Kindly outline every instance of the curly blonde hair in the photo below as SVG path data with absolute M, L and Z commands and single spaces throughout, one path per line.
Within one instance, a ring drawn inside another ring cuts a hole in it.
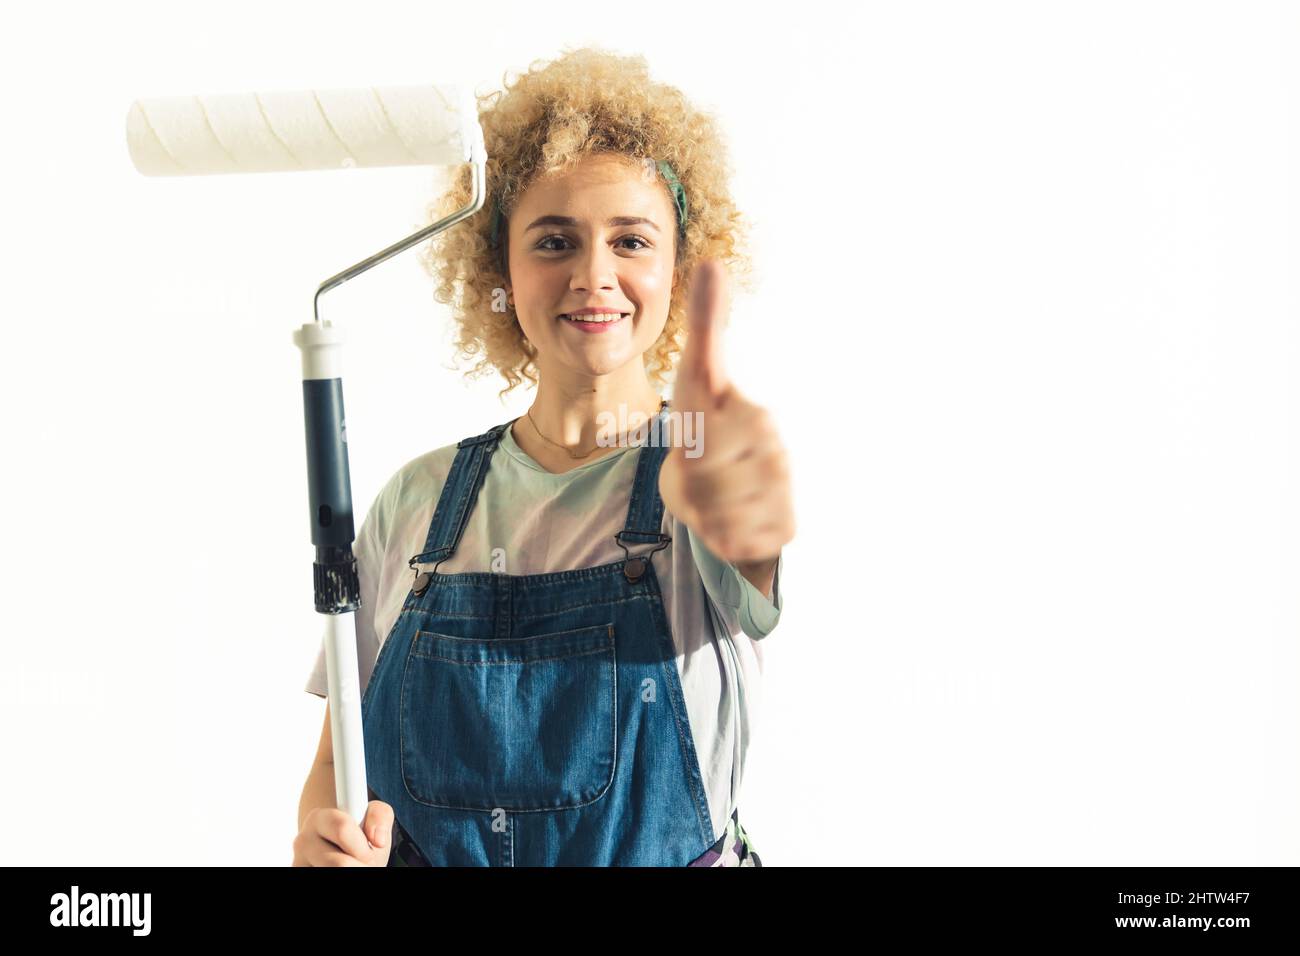
M 477 213 L 434 238 L 420 257 L 436 284 L 435 301 L 452 306 L 459 357 L 482 356 L 465 377 L 479 377 L 495 370 L 508 382 L 498 395 L 501 399 L 526 379 L 537 385 L 536 348 L 527 340 L 513 311 L 499 312 L 492 309 L 508 279 L 504 234 L 497 249 L 490 240 L 497 203 L 507 218 L 531 182 L 552 172 L 569 168 L 590 153 L 619 153 L 635 162 L 667 160 L 685 189 L 689 213 L 684 240 L 679 233 L 668 319 L 659 340 L 646 353 L 646 374 L 660 387 L 675 364 L 686 328 L 687 280 L 696 263 L 705 258 L 718 260 L 741 285 L 749 288 L 752 263 L 745 250 L 749 228 L 727 189 L 730 172 L 721 132 L 714 116 L 695 109 L 677 88 L 651 81 L 644 56 L 620 56 L 595 47 L 568 50 L 551 62 L 536 60 L 512 85 L 504 75 L 505 91 L 476 96 L 487 154 L 485 203 Z M 428 208 L 431 223 L 469 205 L 472 195 L 471 167 L 459 168 L 447 192 Z

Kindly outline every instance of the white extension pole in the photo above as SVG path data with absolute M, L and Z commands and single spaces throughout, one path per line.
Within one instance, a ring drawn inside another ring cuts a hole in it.
M 334 549 L 318 547 L 316 571 L 317 608 L 327 620 L 324 644 L 337 806 L 361 824 L 368 802 L 354 607 L 359 605 L 359 583 L 350 549 L 352 540 L 350 483 L 342 389 L 342 330 L 328 322 L 308 322 L 292 335 L 301 353 L 306 421 L 308 465 L 314 539 L 323 542 L 332 527 L 346 521 L 346 533 L 335 536 Z
M 358 662 L 356 648 L 355 611 L 326 616 L 328 621 L 324 644 L 327 667 L 337 806 L 359 823 L 363 820 L 368 803 Z

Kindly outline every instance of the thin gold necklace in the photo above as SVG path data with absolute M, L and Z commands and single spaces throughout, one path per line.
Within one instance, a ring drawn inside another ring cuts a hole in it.
M 548 438 L 543 434 L 540 431 L 531 415 L 531 406 L 527 411 L 527 415 L 534 429 L 541 438 L 556 447 L 565 451 L 572 460 L 579 460 L 589 456 L 596 450 L 602 446 L 599 442 L 588 452 L 581 455 L 575 454 L 565 446 L 554 441 Z M 662 400 L 658 411 L 661 412 L 667 406 L 668 400 Z

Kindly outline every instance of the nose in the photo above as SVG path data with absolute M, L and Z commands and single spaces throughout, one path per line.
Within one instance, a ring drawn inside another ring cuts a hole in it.
M 604 242 L 590 242 L 585 244 L 584 250 L 573 258 L 573 270 L 570 286 L 572 292 L 589 292 L 593 290 L 610 290 L 616 288 L 616 268 L 618 257 Z

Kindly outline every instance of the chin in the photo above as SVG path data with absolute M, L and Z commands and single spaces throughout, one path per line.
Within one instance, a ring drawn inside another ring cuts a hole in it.
M 610 374 L 632 363 L 640 360 L 642 353 L 634 353 L 626 355 L 612 355 L 607 353 L 596 356 L 582 357 L 576 356 L 567 364 L 574 370 L 594 377 Z

